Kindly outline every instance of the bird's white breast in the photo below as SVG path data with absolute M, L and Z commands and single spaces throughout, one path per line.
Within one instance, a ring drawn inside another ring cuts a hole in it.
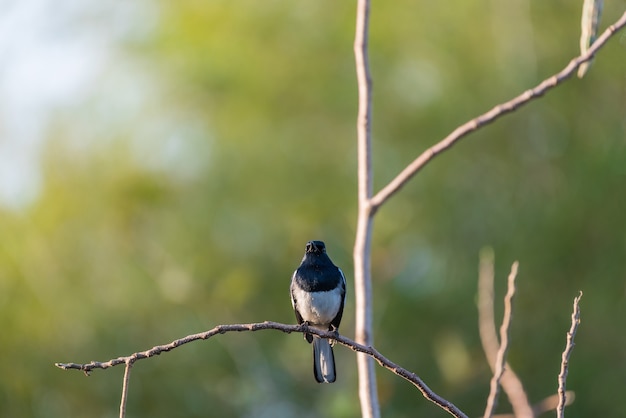
M 293 290 L 293 296 L 296 301 L 298 311 L 304 320 L 314 325 L 328 325 L 336 316 L 341 305 L 341 292 L 340 288 L 321 292 L 307 292 L 296 286 Z

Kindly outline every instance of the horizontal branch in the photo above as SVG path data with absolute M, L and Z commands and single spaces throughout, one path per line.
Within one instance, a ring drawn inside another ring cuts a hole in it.
M 457 128 L 445 138 L 422 153 L 371 199 L 371 209 L 375 211 L 406 184 L 410 179 L 437 155 L 447 150 L 459 140 L 483 126 L 490 123 L 511 112 L 534 99 L 541 96 L 573 75 L 576 69 L 583 63 L 591 60 L 600 48 L 618 31 L 626 25 L 626 11 L 616 23 L 608 27 L 605 31 L 594 43 L 587 52 L 571 60 L 565 68 L 556 74 L 546 79 L 535 87 L 524 92 L 511 100 L 496 106 L 487 112 L 465 123 Z
M 156 346 L 148 350 L 117 358 L 104 362 L 93 361 L 85 364 L 73 363 L 55 363 L 55 366 L 65 370 L 73 369 L 82 371 L 87 375 L 95 369 L 105 369 L 122 364 L 127 364 L 158 355 L 164 352 L 168 352 L 182 345 L 198 340 L 206 340 L 216 335 L 231 332 L 255 331 L 271 329 L 289 333 L 304 333 L 315 334 L 322 338 L 334 340 L 340 344 L 356 352 L 360 352 L 368 355 L 375 359 L 382 367 L 410 382 L 422 393 L 424 397 L 448 412 L 453 416 L 459 418 L 467 418 L 467 416 L 454 405 L 435 393 L 415 374 L 401 367 L 388 359 L 372 347 L 362 345 L 348 338 L 333 332 L 323 331 L 303 325 L 290 325 L 267 321 L 261 323 L 241 324 L 219 325 L 210 330 L 200 333 L 194 334 L 175 340 L 168 344 Z

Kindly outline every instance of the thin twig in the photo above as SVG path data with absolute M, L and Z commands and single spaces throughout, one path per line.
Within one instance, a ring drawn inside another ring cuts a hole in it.
M 128 391 L 130 376 L 131 369 L 134 363 L 134 360 L 131 356 L 126 362 L 125 370 L 123 379 L 122 394 L 120 404 L 120 409 L 119 418 L 125 418 L 126 412 L 126 407 L 128 395 Z
M 373 347 L 360 344 L 348 338 L 330 331 L 322 331 L 318 329 L 301 325 L 291 325 L 267 321 L 260 323 L 219 325 L 210 330 L 200 333 L 194 334 L 175 340 L 168 344 L 154 346 L 153 348 L 127 356 L 115 358 L 105 362 L 93 361 L 85 364 L 73 363 L 54 363 L 58 367 L 65 370 L 73 369 L 82 371 L 87 375 L 95 369 L 103 369 L 156 356 L 164 352 L 168 352 L 182 345 L 198 340 L 206 340 L 216 335 L 233 332 L 255 331 L 272 329 L 288 333 L 304 333 L 315 334 L 322 338 L 331 339 L 344 346 L 356 352 L 365 354 L 373 358 L 384 368 L 412 383 L 422 393 L 424 397 L 448 412 L 453 416 L 459 418 L 467 416 L 454 405 L 435 393 L 414 373 L 396 364 L 384 356 Z
M 495 375 L 498 352 L 501 346 L 498 341 L 494 313 L 494 298 L 493 294 L 494 282 L 494 257 L 492 249 L 481 250 L 478 289 L 478 303 L 479 333 L 482 345 L 489 365 Z M 509 364 L 506 361 L 500 383 L 509 400 L 515 416 L 519 418 L 531 418 L 535 416 L 521 381 Z
M 557 408 L 557 417 L 562 418 L 564 417 L 564 408 L 567 400 L 565 391 L 567 374 L 568 374 L 568 369 L 569 359 L 574 347 L 574 339 L 578 326 L 580 323 L 580 310 L 579 303 L 583 294 L 582 290 L 574 300 L 573 305 L 573 311 L 571 317 L 571 327 L 567 334 L 567 340 L 565 349 L 562 354 L 562 359 L 560 372 L 558 376 L 558 388 L 559 402 Z
M 543 81 L 535 87 L 526 91 L 507 102 L 498 105 L 487 112 L 465 123 L 457 128 L 445 138 L 422 153 L 371 199 L 372 210 L 375 211 L 406 184 L 411 178 L 437 155 L 447 150 L 458 141 L 472 132 L 486 125 L 526 104 L 532 100 L 541 96 L 573 75 L 578 66 L 592 59 L 595 55 L 615 33 L 623 28 L 626 24 L 626 11 L 617 22 L 607 28 L 604 32 L 594 43 L 587 52 L 571 60 L 564 69 Z
M 357 228 L 353 253 L 356 310 L 355 315 L 355 338 L 359 343 L 369 346 L 373 345 L 373 328 L 372 309 L 373 303 L 371 279 L 371 238 L 374 213 L 371 209 L 370 200 L 373 193 L 371 154 L 371 135 L 372 81 L 369 67 L 368 50 L 369 20 L 370 0 L 359 0 L 357 4 L 354 50 L 358 89 L 357 141 L 358 175 L 358 213 Z M 371 357 L 358 353 L 357 364 L 359 380 L 359 395 L 362 414 L 362 418 L 379 418 L 380 414 L 374 364 Z
M 515 292 L 515 280 L 518 268 L 518 262 L 514 261 L 508 279 L 508 289 L 504 299 L 504 314 L 502 324 L 500 330 L 500 347 L 497 353 L 494 367 L 495 367 L 494 373 L 490 385 L 490 392 L 488 397 L 487 404 L 484 414 L 484 418 L 491 418 L 495 410 L 499 393 L 500 381 L 505 369 L 506 357 L 509 345 L 509 338 L 508 334 L 512 316 L 512 303 Z

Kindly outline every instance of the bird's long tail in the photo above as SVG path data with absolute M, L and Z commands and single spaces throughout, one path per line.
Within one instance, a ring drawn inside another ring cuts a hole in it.
M 335 381 L 336 377 L 334 355 L 332 347 L 327 339 L 322 339 L 314 336 L 313 343 L 314 374 L 318 383 L 331 383 Z

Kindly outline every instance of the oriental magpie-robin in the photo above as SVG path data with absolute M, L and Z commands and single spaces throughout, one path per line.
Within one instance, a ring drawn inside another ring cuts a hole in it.
M 311 327 L 326 331 L 337 331 L 341 320 L 345 301 L 346 287 L 345 278 L 341 269 L 334 265 L 326 253 L 325 243 L 321 241 L 310 241 L 306 244 L 304 256 L 300 265 L 292 276 L 290 290 L 292 304 L 298 324 L 305 324 Z M 309 343 L 313 342 L 314 377 L 320 383 L 333 383 L 336 378 L 334 356 L 331 343 L 327 340 L 311 334 L 305 334 L 305 338 Z

